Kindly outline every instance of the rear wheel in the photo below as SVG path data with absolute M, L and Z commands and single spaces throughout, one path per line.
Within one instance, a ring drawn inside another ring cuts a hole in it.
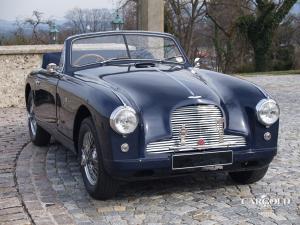
M 28 97 L 27 106 L 28 120 L 28 124 L 31 141 L 36 145 L 39 146 L 44 146 L 49 144 L 51 136 L 50 134 L 37 124 L 37 123 L 33 109 L 34 104 L 33 103 L 33 95 L 31 91 Z
M 248 171 L 230 172 L 229 174 L 232 179 L 233 180 L 238 183 L 243 184 L 249 184 L 254 183 L 260 180 L 264 177 L 268 170 L 268 166 L 266 167 L 261 169 Z
M 108 175 L 104 169 L 102 159 L 99 141 L 96 134 L 96 130 L 93 123 L 91 118 L 89 117 L 82 121 L 80 128 L 79 135 L 78 146 L 81 171 L 86 189 L 91 196 L 97 199 L 101 199 L 103 200 L 108 199 L 114 196 L 116 192 L 118 187 L 118 183 L 112 178 Z

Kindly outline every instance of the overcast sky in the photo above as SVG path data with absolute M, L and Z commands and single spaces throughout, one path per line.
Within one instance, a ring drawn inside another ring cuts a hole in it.
M 75 7 L 84 8 L 107 8 L 114 9 L 118 0 L 0 0 L 0 19 L 10 20 L 14 20 L 18 17 L 22 18 L 31 16 L 33 10 L 37 10 L 44 13 L 44 17 L 47 18 L 51 17 L 57 20 L 63 19 L 65 12 Z
M 44 13 L 45 18 L 52 18 L 57 20 L 61 20 L 64 16 L 67 11 L 76 7 L 83 8 L 106 8 L 115 9 L 117 4 L 118 0 L 0 0 L 0 19 L 10 20 L 14 21 L 17 17 L 22 18 L 30 17 L 33 10 L 37 10 Z M 296 5 L 294 8 L 294 12 L 300 12 L 300 5 Z

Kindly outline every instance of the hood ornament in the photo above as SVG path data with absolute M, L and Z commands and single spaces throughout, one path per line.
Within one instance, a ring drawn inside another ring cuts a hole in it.
M 203 97 L 201 96 L 190 96 L 187 98 L 192 99 L 201 99 Z

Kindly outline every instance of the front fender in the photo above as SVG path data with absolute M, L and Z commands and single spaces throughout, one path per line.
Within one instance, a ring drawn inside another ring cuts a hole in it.
M 109 122 L 111 113 L 118 107 L 124 104 L 123 100 L 127 101 L 127 99 L 123 97 L 122 99 L 118 98 L 120 93 L 116 93 L 111 89 L 98 83 L 86 83 L 89 85 L 81 85 L 86 87 L 76 91 L 78 98 L 80 98 L 83 104 L 88 108 L 92 115 L 98 135 L 101 147 L 102 154 L 104 161 L 104 165 L 106 168 L 106 162 L 115 159 L 131 159 L 139 157 L 139 147 L 140 141 L 141 124 L 139 124 L 138 128 L 132 133 L 128 135 L 124 136 L 117 133 L 111 128 Z M 121 152 L 120 147 L 124 143 L 130 143 L 130 151 L 126 153 Z
M 257 120 L 256 111 L 256 106 L 259 101 L 264 98 L 268 98 L 269 96 L 266 91 L 252 83 L 242 79 L 235 77 L 219 73 L 205 70 L 195 69 L 196 73 L 220 96 L 222 103 L 222 107 L 226 116 L 226 125 L 225 129 L 233 132 L 242 133 L 247 137 L 247 141 L 250 145 L 249 147 L 256 149 L 271 148 L 277 147 L 279 121 L 269 127 L 264 126 Z M 270 132 L 273 138 L 269 141 L 265 141 L 263 137 L 265 132 Z

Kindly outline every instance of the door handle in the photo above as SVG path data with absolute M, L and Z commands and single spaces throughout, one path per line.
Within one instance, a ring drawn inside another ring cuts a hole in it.
M 36 80 L 35 83 L 36 85 L 40 85 L 40 81 L 38 80 Z

